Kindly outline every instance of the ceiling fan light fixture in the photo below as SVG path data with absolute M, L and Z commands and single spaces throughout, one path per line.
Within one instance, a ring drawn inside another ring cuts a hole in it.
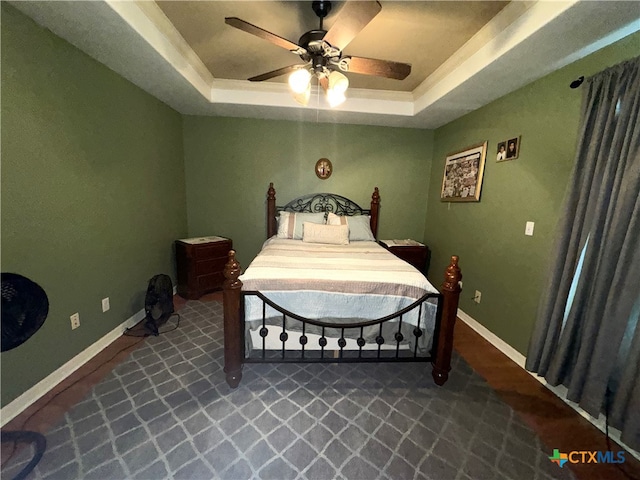
M 294 94 L 305 94 L 306 91 L 310 90 L 311 73 L 305 68 L 300 68 L 291 73 L 288 79 L 288 81 L 290 88 Z
M 292 95 L 295 101 L 300 104 L 304 106 L 307 106 L 309 102 L 311 94 L 311 85 L 310 81 L 307 85 L 306 89 L 302 92 L 300 93 L 292 92 Z
M 331 108 L 333 108 L 341 104 L 346 100 L 346 95 L 345 97 L 344 91 L 341 91 L 333 89 L 328 89 L 326 93 L 328 102 Z
M 344 94 L 349 86 L 349 81 L 347 77 L 343 74 L 337 71 L 332 71 L 329 75 L 328 79 L 329 83 L 329 90 L 338 93 Z

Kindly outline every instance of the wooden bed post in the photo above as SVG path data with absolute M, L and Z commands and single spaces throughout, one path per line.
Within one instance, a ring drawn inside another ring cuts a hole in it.
M 271 238 L 273 236 L 277 234 L 276 206 L 275 190 L 272 181 L 269 185 L 269 188 L 267 192 L 267 238 Z
M 453 337 L 461 288 L 459 283 L 462 279 L 462 275 L 458 264 L 459 256 L 451 256 L 451 262 L 445 272 L 445 280 L 442 286 L 443 304 L 442 315 L 438 339 L 436 357 L 433 366 L 432 375 L 436 384 L 442 385 L 447 381 L 451 367 L 451 359 L 453 347 Z
M 240 274 L 240 265 L 236 259 L 234 250 L 230 250 L 228 254 L 229 259 L 224 268 L 224 275 L 226 279 L 223 284 L 224 351 L 224 371 L 226 374 L 226 380 L 231 388 L 236 388 L 239 384 L 242 377 L 242 368 L 244 352 L 242 324 L 240 317 L 241 299 L 241 291 L 242 283 L 238 278 Z
M 370 208 L 370 215 L 371 217 L 370 222 L 370 226 L 373 234 L 376 239 L 377 235 L 378 219 L 379 211 L 380 197 L 378 187 L 375 187 L 373 192 L 372 197 Z

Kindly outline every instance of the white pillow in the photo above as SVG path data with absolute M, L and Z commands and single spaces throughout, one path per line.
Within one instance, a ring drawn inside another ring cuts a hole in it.
M 329 212 L 327 220 L 327 225 L 348 225 L 349 229 L 349 241 L 375 241 L 375 238 L 371 230 L 370 223 L 370 216 L 365 215 L 349 216 L 340 216 Z
M 303 227 L 303 242 L 321 243 L 325 244 L 346 245 L 349 243 L 349 230 L 347 225 L 321 225 L 313 223 L 304 222 Z
M 327 224 L 330 225 L 347 225 L 347 218 L 344 216 L 340 216 L 335 214 L 331 212 L 329 212 L 327 216 Z
M 301 213 L 287 212 L 281 211 L 278 220 L 278 225 L 277 238 L 299 239 L 298 240 L 302 239 L 303 227 L 303 222 L 308 222 L 316 224 L 325 224 L 325 213 Z

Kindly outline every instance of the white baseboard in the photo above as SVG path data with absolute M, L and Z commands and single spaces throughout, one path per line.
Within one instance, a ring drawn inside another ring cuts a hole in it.
M 124 322 L 115 328 L 93 344 L 67 362 L 14 400 L 0 409 L 0 426 L 4 426 L 10 421 L 50 391 L 57 385 L 81 367 L 114 341 L 121 336 L 126 329 L 133 326 L 145 318 L 145 311 L 142 309 Z
M 458 317 L 461 320 L 514 362 L 566 403 L 568 405 L 604 433 L 606 429 L 605 422 L 605 417 L 601 414 L 598 419 L 592 416 L 581 408 L 575 403 L 570 401 L 566 398 L 567 392 L 567 388 L 561 385 L 555 386 L 548 384 L 544 378 L 526 370 L 525 367 L 526 357 L 501 339 L 477 321 L 460 309 L 458 309 Z M 620 440 L 621 431 L 609 426 L 609 436 L 624 448 L 637 459 L 640 460 L 640 452 L 634 450 Z
M 50 391 L 57 385 L 77 370 L 123 334 L 125 330 L 132 327 L 145 318 L 145 310 L 143 308 L 89 347 L 80 353 L 8 404 L 0 409 L 0 427 L 5 425 Z M 173 286 L 173 295 L 177 294 L 177 286 Z
M 495 347 L 503 353 L 519 366 L 524 369 L 525 365 L 526 357 L 501 339 L 477 321 L 460 309 L 458 309 L 458 317 L 471 328 L 479 334 Z

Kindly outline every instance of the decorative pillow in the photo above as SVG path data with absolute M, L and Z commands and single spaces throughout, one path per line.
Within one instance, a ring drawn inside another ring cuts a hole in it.
M 349 216 L 340 216 L 329 212 L 327 220 L 327 225 L 348 225 L 349 229 L 349 241 L 375 241 L 375 238 L 371 230 L 370 223 L 370 216 L 365 215 Z
M 317 224 L 325 224 L 325 213 L 305 213 L 281 212 L 278 219 L 278 227 L 277 238 L 302 239 L 303 229 L 303 223 L 306 222 Z
M 321 243 L 325 244 L 346 245 L 349 243 L 349 229 L 347 225 L 323 225 L 307 222 L 303 222 L 303 242 Z
M 327 216 L 327 224 L 330 225 L 347 225 L 347 218 L 344 216 L 340 216 L 333 213 L 329 212 Z

